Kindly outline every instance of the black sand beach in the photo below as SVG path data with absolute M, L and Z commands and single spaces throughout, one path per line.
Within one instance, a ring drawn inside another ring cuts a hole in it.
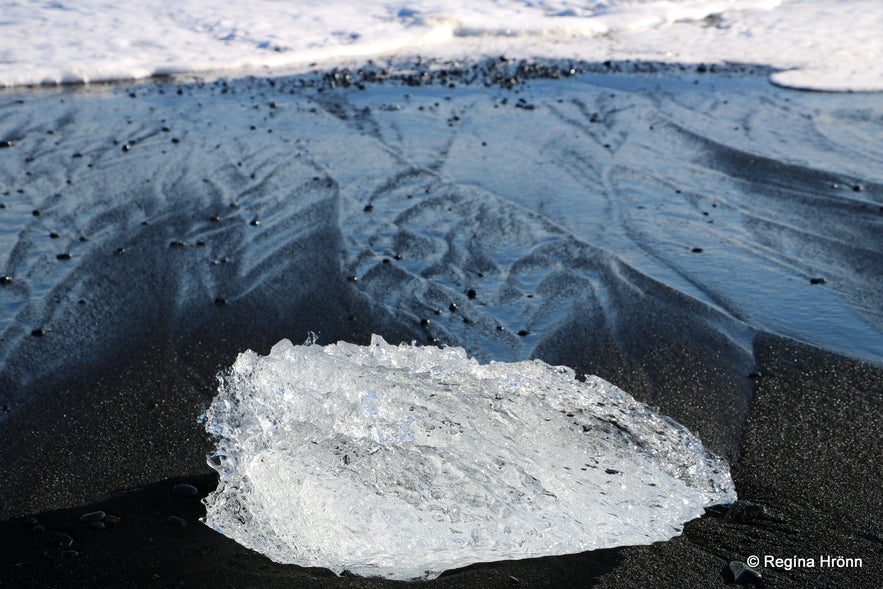
M 761 73 L 641 67 L 584 66 L 585 74 L 510 64 L 377 80 L 365 73 L 196 83 L 165 81 L 129 86 L 11 91 L 0 94 L 0 213 L 2 332 L 0 336 L 0 587 L 365 587 L 406 585 L 273 563 L 200 524 L 200 500 L 217 480 L 205 460 L 212 447 L 197 419 L 214 397 L 215 376 L 247 348 L 264 353 L 281 338 L 366 343 L 373 332 L 388 340 L 460 345 L 483 360 L 534 357 L 604 377 L 687 426 L 711 449 L 730 460 L 739 498 L 764 506 L 763 513 L 741 521 L 716 506 L 669 542 L 556 557 L 475 565 L 420 584 L 450 587 L 708 587 L 733 585 L 727 563 L 761 557 L 814 559 L 815 566 L 758 566 L 764 587 L 880 587 L 883 561 L 883 418 L 883 188 L 879 171 L 883 101 L 878 96 L 805 94 L 773 88 Z M 81 515 L 99 510 L 121 518 L 100 530 L 80 521 Z M 171 490 L 180 482 L 197 486 L 198 497 L 178 497 Z

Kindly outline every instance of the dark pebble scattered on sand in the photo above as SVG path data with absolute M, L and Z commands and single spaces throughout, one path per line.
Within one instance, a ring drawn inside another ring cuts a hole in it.
M 215 305 L 219 306 L 223 306 L 227 304 L 227 300 L 223 297 L 219 297 L 214 300 Z
M 84 157 L 82 153 L 78 152 L 76 152 L 71 156 L 74 158 L 80 158 Z
M 14 146 L 14 142 L 10 140 L 3 140 L 1 141 L 0 142 L 0 148 L 9 148 Z
M 169 246 L 175 248 L 181 248 L 186 246 L 186 243 L 182 241 L 176 240 L 171 242 L 170 242 Z
M 119 247 L 121 248 L 117 248 L 116 253 L 121 255 L 125 253 L 125 248 Z
M 701 253 L 704 251 L 703 248 L 697 247 L 695 247 L 691 249 L 692 254 L 693 253 Z
M 825 278 L 819 277 L 815 277 L 810 279 L 810 284 L 815 285 L 825 284 L 826 282 Z
M 250 225 L 255 226 L 259 226 L 260 224 L 260 220 L 256 217 L 251 220 Z
M 355 275 L 348 275 L 347 278 L 348 281 L 352 282 L 356 282 L 358 281 L 358 277 Z
M 209 218 L 210 223 L 211 222 L 218 222 L 220 221 L 220 217 L 217 215 L 215 215 Z
M 864 186 L 860 184 L 857 184 L 853 186 L 853 191 L 856 192 L 861 192 L 864 190 Z
M 121 149 L 122 149 L 123 152 L 128 152 L 131 150 L 131 146 L 128 144 L 124 144 Z
M 193 497 L 198 495 L 198 489 L 193 485 L 186 483 L 181 483 L 175 485 L 172 490 L 173 495 L 180 497 Z
M 458 308 L 456 304 L 457 303 L 452 303 L 449 305 L 449 309 L 451 313 L 456 312 Z
M 420 320 L 420 325 L 424 327 L 428 327 L 429 326 L 431 322 L 429 319 L 424 318 Z
M 473 299 L 477 297 L 477 292 L 473 289 L 469 289 L 466 294 L 469 299 Z
M 61 547 L 68 547 L 72 545 L 74 541 L 72 537 L 66 534 L 59 532 L 52 532 L 48 535 L 48 539 L 51 543 Z
M 523 337 L 529 335 L 530 333 L 528 330 L 524 329 L 520 330 L 519 330 L 517 334 L 518 335 Z
M 57 239 L 61 236 L 59 234 L 55 232 L 51 232 L 48 236 L 52 239 Z
M 364 212 L 369 212 L 373 211 L 373 205 L 371 204 L 366 204 L 363 209 Z
M 744 563 L 739 561 L 731 561 L 728 566 L 731 573 L 736 584 L 749 584 L 759 582 L 762 578 L 761 574 Z
M 101 522 L 106 516 L 105 512 L 99 510 L 87 513 L 80 516 L 80 521 L 84 523 L 90 523 Z
M 32 211 L 32 215 L 36 217 L 42 216 L 41 215 L 41 211 L 38 209 L 36 209 Z
M 0 285 L 5 286 L 11 284 L 13 280 L 10 276 L 6 275 L 0 277 Z
M 613 469 L 608 469 L 610 468 L 606 469 L 605 468 L 605 472 L 610 475 L 619 474 L 620 471 Z

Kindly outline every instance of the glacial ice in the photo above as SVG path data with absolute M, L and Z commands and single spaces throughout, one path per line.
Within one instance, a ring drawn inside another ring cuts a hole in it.
M 207 411 L 205 426 L 218 445 L 208 461 L 221 475 L 218 489 L 205 499 L 207 525 L 278 562 L 398 579 L 431 578 L 447 570 L 477 562 L 571 553 L 619 545 L 646 544 L 678 535 L 684 522 L 700 515 L 706 505 L 732 502 L 736 497 L 727 462 L 709 452 L 687 429 L 594 375 L 578 381 L 573 370 L 536 361 L 480 364 L 461 349 L 392 345 L 374 335 L 370 344 L 294 345 L 283 339 L 264 357 L 247 350 L 220 379 L 219 393 Z

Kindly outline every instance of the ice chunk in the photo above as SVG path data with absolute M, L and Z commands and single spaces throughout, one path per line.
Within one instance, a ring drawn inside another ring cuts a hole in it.
M 480 364 L 459 348 L 392 346 L 376 335 L 368 346 L 348 344 L 294 346 L 284 339 L 264 358 L 251 351 L 241 354 L 224 378 L 206 416 L 206 429 L 218 442 L 209 462 L 220 474 L 219 488 L 205 500 L 209 526 L 276 561 L 398 579 L 431 578 L 445 570 L 476 562 L 571 553 L 618 545 L 645 544 L 678 535 L 684 522 L 701 514 L 705 506 L 736 499 L 727 464 L 706 450 L 688 430 L 596 376 L 579 382 L 571 369 L 533 361 Z

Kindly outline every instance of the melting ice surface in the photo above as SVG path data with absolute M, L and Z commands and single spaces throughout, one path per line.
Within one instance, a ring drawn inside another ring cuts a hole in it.
M 393 346 L 374 335 L 369 346 L 347 344 L 294 346 L 287 340 L 280 341 L 265 358 L 251 351 L 242 354 L 222 380 L 218 395 L 207 412 L 206 429 L 218 442 L 210 463 L 221 474 L 218 490 L 206 498 L 207 525 L 278 562 L 401 579 L 437 576 L 442 571 L 476 562 L 572 553 L 612 546 L 651 543 L 678 535 L 684 522 L 700 515 L 706 506 L 736 499 L 727 463 L 706 450 L 688 430 L 596 376 L 579 382 L 571 369 L 533 361 L 480 364 L 459 348 Z

